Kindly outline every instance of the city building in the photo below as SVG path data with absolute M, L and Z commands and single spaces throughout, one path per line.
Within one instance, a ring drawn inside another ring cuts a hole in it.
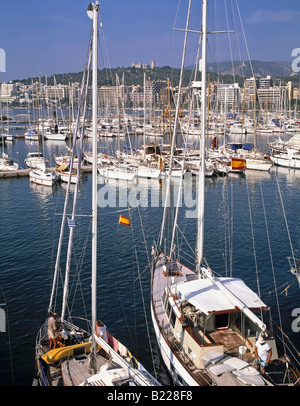
M 238 104 L 240 101 L 240 89 L 238 83 L 233 83 L 235 84 L 217 84 L 216 89 L 217 91 L 216 100 L 220 103 L 226 104 L 233 107 L 233 106 Z
M 256 91 L 256 79 L 253 77 L 245 80 L 244 89 L 244 99 L 245 103 L 253 103 L 255 99 Z
M 1 101 L 5 103 L 9 103 L 13 102 L 16 98 L 18 94 L 18 90 L 16 84 L 10 83 L 5 83 L 5 82 L 1 84 Z
M 258 89 L 268 89 L 273 86 L 273 81 L 271 77 L 272 76 L 268 76 L 264 78 L 259 78 L 258 81 Z

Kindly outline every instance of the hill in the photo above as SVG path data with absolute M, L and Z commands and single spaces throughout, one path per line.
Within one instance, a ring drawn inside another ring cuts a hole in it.
M 98 75 L 98 86 L 109 86 L 114 84 L 116 79 L 116 74 L 118 74 L 121 83 L 123 76 L 125 85 L 138 85 L 143 86 L 144 76 L 144 72 L 146 72 L 146 78 L 150 80 L 165 80 L 170 79 L 171 86 L 175 86 L 179 83 L 180 69 L 166 66 L 146 70 L 133 67 L 120 67 L 108 69 L 100 69 Z M 252 77 L 252 70 L 249 62 L 244 63 L 225 61 L 220 64 L 212 63 L 208 64 L 208 71 L 213 81 L 218 79 L 226 83 L 238 82 L 242 87 L 245 78 Z M 255 77 L 265 77 L 269 75 L 274 78 L 279 77 L 285 80 L 299 81 L 300 74 L 293 74 L 291 66 L 291 62 L 274 62 L 252 61 L 252 66 Z M 48 85 L 54 85 L 54 76 L 57 83 L 66 85 L 70 82 L 81 82 L 83 72 L 57 74 L 47 77 L 47 81 Z M 183 76 L 183 86 L 187 86 L 191 78 L 191 73 L 192 67 L 187 67 Z M 34 81 L 38 81 L 38 77 L 19 80 L 13 82 L 21 82 L 29 85 Z M 46 82 L 46 77 L 41 77 L 42 83 Z
M 208 71 L 218 73 L 222 75 L 231 75 L 233 74 L 244 77 L 252 77 L 254 72 L 256 78 L 269 76 L 274 77 L 286 77 L 294 76 L 291 65 L 291 62 L 277 61 L 272 62 L 258 61 L 254 60 L 252 62 L 253 74 L 249 61 L 243 62 L 236 62 L 226 61 L 218 65 L 212 63 L 208 64 Z

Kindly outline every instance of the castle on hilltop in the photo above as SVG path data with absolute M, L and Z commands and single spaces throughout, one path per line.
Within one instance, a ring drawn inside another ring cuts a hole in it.
M 148 68 L 154 69 L 155 67 L 155 62 L 153 59 L 151 62 L 151 65 L 143 64 L 141 62 L 137 64 L 133 63 L 132 62 L 132 67 L 138 68 L 141 69 L 150 69 Z

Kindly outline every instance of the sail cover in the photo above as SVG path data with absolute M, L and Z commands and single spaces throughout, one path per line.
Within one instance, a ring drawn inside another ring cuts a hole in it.
M 198 309 L 207 314 L 211 312 L 228 312 L 236 310 L 236 305 L 230 296 L 228 296 L 207 278 L 181 283 L 176 285 L 180 300 L 186 300 Z M 267 307 L 259 298 L 257 294 L 248 287 L 246 285 L 241 279 L 235 278 L 213 278 L 218 282 L 222 283 L 224 287 L 228 289 L 238 300 L 245 304 L 246 307 L 253 310 Z

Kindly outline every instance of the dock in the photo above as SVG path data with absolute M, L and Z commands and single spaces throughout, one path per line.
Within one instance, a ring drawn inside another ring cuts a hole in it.
M 30 169 L 28 168 L 26 169 L 20 169 L 12 171 L 0 171 L 0 178 L 13 178 L 24 177 L 29 176 L 29 173 Z M 81 170 L 83 173 L 87 173 L 92 172 L 92 165 L 83 165 L 82 167 L 81 165 Z M 48 167 L 50 168 L 46 168 L 51 171 L 55 171 L 57 167 Z

